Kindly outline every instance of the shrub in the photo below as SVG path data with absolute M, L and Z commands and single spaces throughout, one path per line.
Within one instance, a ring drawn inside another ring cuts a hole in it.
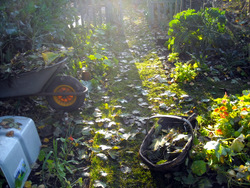
M 228 32 L 225 27 L 226 21 L 225 15 L 225 11 L 221 11 L 217 8 L 209 8 L 197 12 L 193 9 L 186 10 L 175 15 L 173 20 L 169 24 L 170 27 L 168 33 L 171 37 L 167 43 L 169 48 L 174 52 L 183 53 L 189 52 L 190 53 L 200 54 L 200 53 L 204 54 L 213 48 L 220 48 L 224 49 L 228 48 L 228 46 L 234 44 Z

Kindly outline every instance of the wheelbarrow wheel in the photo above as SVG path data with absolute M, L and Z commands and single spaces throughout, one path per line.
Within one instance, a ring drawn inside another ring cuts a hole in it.
M 76 78 L 69 76 L 57 76 L 48 87 L 45 92 L 52 93 L 67 93 L 84 92 L 87 90 L 86 89 Z M 84 94 L 82 95 L 65 95 L 59 96 L 61 95 L 47 96 L 46 98 L 50 106 L 56 110 L 71 111 L 75 110 L 82 106 L 85 99 L 85 95 Z

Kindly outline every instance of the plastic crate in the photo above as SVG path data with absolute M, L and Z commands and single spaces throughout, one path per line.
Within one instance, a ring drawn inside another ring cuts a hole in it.
M 36 128 L 33 120 L 29 118 L 25 117 L 17 116 L 4 116 L 0 118 L 0 123 L 1 123 L 7 120 L 13 120 L 14 124 L 18 124 L 18 128 L 4 128 L 0 124 L 0 167 L 8 183 L 11 188 L 15 188 L 17 184 L 22 188 L 31 171 L 31 167 L 36 161 L 40 151 L 41 142 Z

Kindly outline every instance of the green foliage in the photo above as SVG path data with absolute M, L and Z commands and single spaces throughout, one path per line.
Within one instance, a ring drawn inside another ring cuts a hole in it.
M 80 27 L 75 29 L 75 34 L 72 48 L 73 52 L 69 61 L 69 69 L 67 73 L 72 75 L 76 77 L 80 77 L 79 74 L 83 68 L 91 73 L 93 80 L 90 82 L 95 83 L 94 86 L 96 85 L 101 81 L 103 77 L 107 75 L 112 68 L 114 64 L 106 55 L 106 49 L 108 46 L 107 40 L 109 39 L 109 32 L 112 32 L 112 28 L 107 25 L 100 25 L 102 26 L 93 27 L 87 33 L 85 28 Z
M 70 6 L 70 0 L 57 0 L 53 1 L 47 0 L 41 0 L 33 1 L 34 0 L 21 1 L 11 0 L 2 2 L 0 6 L 0 48 L 1 62 L 8 63 L 13 56 L 18 52 L 24 52 L 31 49 L 35 49 L 39 48 L 43 45 L 49 46 L 55 46 L 56 44 L 69 43 L 72 41 L 72 33 L 69 27 L 73 23 L 75 14 L 75 10 Z
M 44 162 L 42 168 L 43 176 L 44 180 L 49 181 L 49 177 L 57 177 L 62 187 L 65 187 L 70 188 L 77 184 L 82 185 L 82 178 L 77 179 L 75 182 L 70 182 L 67 178 L 67 174 L 73 174 L 72 170 L 75 164 L 79 163 L 78 162 L 74 160 L 68 160 L 69 155 L 72 150 L 72 146 L 76 144 L 72 141 L 73 138 L 71 137 L 67 139 L 65 139 L 61 138 L 57 140 L 53 140 L 53 151 L 50 151 L 45 157 L 45 153 L 42 151 L 39 156 L 39 160 L 44 160 Z M 58 140 L 61 140 L 63 143 L 59 151 Z M 49 174 L 50 176 L 46 176 L 46 174 Z
M 168 56 L 168 61 L 171 62 L 175 62 L 179 60 L 179 53 L 170 53 Z
M 175 52 L 182 53 L 186 52 L 198 54 L 202 53 L 203 55 L 207 51 L 211 50 L 211 48 L 220 48 L 224 49 L 228 48 L 232 41 L 228 35 L 230 34 L 226 30 L 225 26 L 226 22 L 225 15 L 224 17 L 225 12 L 221 11 L 217 8 L 211 8 L 203 10 L 196 12 L 192 9 L 181 12 L 175 15 L 173 20 L 169 24 L 170 28 L 167 35 L 171 36 L 168 42 L 168 48 Z
M 203 156 L 205 153 L 205 158 L 210 169 L 215 170 L 220 174 L 224 174 L 228 178 L 229 182 L 238 185 L 238 186 L 242 184 L 246 185 L 250 185 L 250 172 L 246 170 L 250 165 L 249 161 L 250 159 L 249 153 L 250 149 L 249 139 L 250 131 L 250 123 L 250 91 L 243 91 L 242 96 L 234 95 L 230 96 L 226 95 L 222 98 L 215 99 L 214 105 L 212 107 L 207 116 L 200 117 L 198 118 L 199 122 L 203 124 L 200 131 L 204 135 L 211 139 L 211 140 L 201 144 L 204 149 L 201 150 L 197 146 L 193 147 L 193 151 L 194 155 L 199 155 L 202 150 Z M 195 171 L 197 165 L 191 165 L 192 172 L 200 176 L 203 173 L 197 174 L 202 171 Z M 197 167 L 201 167 L 199 164 Z
M 191 169 L 193 173 L 199 176 L 203 175 L 207 170 L 206 167 L 206 163 L 202 160 L 196 160 L 198 161 L 194 161 L 191 166 Z
M 191 63 L 186 63 L 178 62 L 176 63 L 175 64 L 176 68 L 175 66 L 173 73 L 172 72 L 171 77 L 173 77 L 176 82 L 182 82 L 184 83 L 189 82 L 195 79 L 198 74 L 197 72 L 198 64 L 196 63 L 192 65 Z
M 194 59 L 200 59 L 202 64 L 206 61 L 212 61 L 214 64 L 219 62 L 220 66 L 222 66 L 222 70 L 228 72 L 232 76 L 239 73 L 243 76 L 247 76 L 249 71 L 248 60 L 249 57 L 248 44 L 249 37 L 247 33 L 247 29 L 242 26 L 237 25 L 228 22 L 228 15 L 233 16 L 234 12 L 229 12 L 223 11 L 218 8 L 207 8 L 196 12 L 195 10 L 191 9 L 181 12 L 175 15 L 173 20 L 169 24 L 168 34 L 171 38 L 165 43 L 173 53 L 188 54 Z M 245 19 L 242 23 L 246 23 Z

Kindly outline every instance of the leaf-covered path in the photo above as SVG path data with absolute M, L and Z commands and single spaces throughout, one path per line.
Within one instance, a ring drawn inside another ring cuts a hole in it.
M 125 37 L 121 36 L 116 42 L 117 48 L 112 45 L 113 52 L 116 56 L 119 62 L 113 69 L 111 74 L 107 76 L 99 99 L 101 99 L 99 108 L 95 110 L 102 117 L 94 122 L 100 122 L 93 140 L 93 147 L 102 148 L 100 152 L 94 153 L 91 158 L 91 185 L 96 187 L 100 186 L 115 187 L 159 187 L 146 166 L 141 161 L 138 154 L 140 145 L 145 135 L 145 119 L 151 116 L 153 107 L 149 102 L 147 97 L 148 89 L 144 84 L 141 77 L 139 64 L 144 61 L 143 58 L 154 60 L 157 56 L 157 51 L 155 47 L 155 39 L 148 27 L 142 10 L 136 10 L 129 8 L 125 10 L 124 21 L 124 31 Z M 156 69 L 162 66 L 159 61 Z M 98 103 L 95 98 L 93 103 Z M 157 75 L 157 70 L 152 69 L 156 73 Z M 149 57 L 146 56 L 153 52 Z
M 213 99 L 224 95 L 223 87 L 230 87 L 239 93 L 245 86 L 236 88 L 229 80 L 220 83 L 208 78 L 206 74 L 201 73 L 198 82 L 183 84 L 174 82 L 170 75 L 173 64 L 166 59 L 169 53 L 162 43 L 167 37 L 167 31 L 154 30 L 147 25 L 147 15 L 144 7 L 140 5 L 136 7 L 131 3 L 124 7 L 124 24 L 118 23 L 118 28 L 109 28 L 107 37 L 102 41 L 97 41 L 99 46 L 102 42 L 109 41 L 105 46 L 104 54 L 114 62 L 112 69 L 102 77 L 98 77 L 98 83 L 82 82 L 88 84 L 90 91 L 83 107 L 73 112 L 57 112 L 49 109 L 43 98 L 24 98 L 12 99 L 0 102 L 1 115 L 22 115 L 34 119 L 43 145 L 39 157 L 29 177 L 26 187 L 70 187 L 139 187 L 143 188 L 148 187 L 166 188 L 177 187 L 191 186 L 195 183 L 202 187 L 219 186 L 216 181 L 223 182 L 221 177 L 216 176 L 214 172 L 209 171 L 203 177 L 192 175 L 190 168 L 191 164 L 189 157 L 176 173 L 158 173 L 150 171 L 140 158 L 139 149 L 146 134 L 145 122 L 147 118 L 157 114 L 189 115 L 194 112 L 199 113 L 205 112 L 211 109 L 210 103 Z M 99 30 L 99 34 L 106 37 L 105 32 Z M 195 140 L 199 142 L 205 142 L 206 136 L 201 140 Z

